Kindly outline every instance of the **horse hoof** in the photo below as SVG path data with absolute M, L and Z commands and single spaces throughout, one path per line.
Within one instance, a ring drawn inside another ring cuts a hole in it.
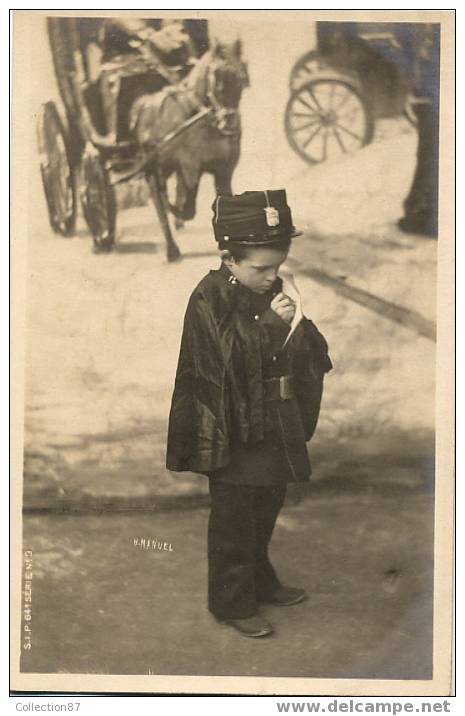
M 183 220 L 176 218 L 175 221 L 175 229 L 178 231 L 183 230 L 185 225 Z
M 167 258 L 168 262 L 172 262 L 179 261 L 182 257 L 181 258 L 181 253 L 179 249 L 175 244 L 168 246 L 167 254 Z
M 93 253 L 97 254 L 110 253 L 114 248 L 114 240 L 107 240 L 109 241 L 104 240 L 96 241 L 94 239 L 93 246 Z

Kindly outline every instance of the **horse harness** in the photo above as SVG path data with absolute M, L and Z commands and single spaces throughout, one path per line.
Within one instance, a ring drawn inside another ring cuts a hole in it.
M 226 136 L 233 136 L 239 134 L 241 129 L 240 122 L 240 114 L 238 108 L 227 108 L 218 101 L 215 91 L 216 81 L 215 67 L 211 63 L 208 67 L 206 80 L 207 84 L 207 91 L 206 96 L 209 104 L 212 108 L 214 113 L 212 119 L 214 125 L 219 132 Z

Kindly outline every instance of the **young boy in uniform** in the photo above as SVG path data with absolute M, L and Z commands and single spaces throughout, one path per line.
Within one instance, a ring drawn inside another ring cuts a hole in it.
M 307 482 L 311 472 L 306 446 L 315 431 L 320 406 L 324 374 L 332 368 L 325 340 L 313 323 L 302 315 L 298 295 L 293 284 L 287 294 L 277 272 L 287 256 L 295 230 L 284 190 L 218 196 L 213 205 L 213 229 L 222 257 L 222 266 L 206 275 L 192 293 L 186 312 L 168 431 L 167 468 L 176 471 L 193 471 L 208 476 L 211 499 L 211 511 L 208 530 L 208 605 L 217 620 L 230 624 L 247 637 L 261 637 L 273 633 L 273 628 L 258 612 L 262 601 L 284 607 L 298 604 L 308 596 L 303 589 L 281 585 L 268 556 L 268 547 L 279 511 L 284 503 L 287 482 Z

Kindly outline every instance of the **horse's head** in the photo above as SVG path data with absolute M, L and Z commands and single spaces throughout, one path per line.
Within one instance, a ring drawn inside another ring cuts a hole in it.
M 212 59 L 209 65 L 207 77 L 207 102 L 214 108 L 216 125 L 219 131 L 225 134 L 236 134 L 240 128 L 238 108 L 243 89 L 249 85 L 249 78 L 246 64 L 242 58 L 242 47 L 239 39 L 231 43 L 214 43 L 211 52 Z

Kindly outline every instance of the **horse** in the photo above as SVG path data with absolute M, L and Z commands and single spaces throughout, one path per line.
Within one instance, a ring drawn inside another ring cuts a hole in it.
M 130 109 L 129 128 L 143 154 L 153 158 L 144 166 L 145 176 L 166 238 L 168 262 L 179 259 L 181 254 L 170 229 L 167 212 L 174 214 L 176 229 L 195 217 L 197 195 L 201 176 L 206 172 L 213 175 L 217 194 L 232 194 L 231 180 L 239 159 L 241 132 L 239 105 L 243 89 L 249 85 L 247 66 L 242 59 L 241 41 L 228 44 L 215 43 L 199 60 L 183 81 L 157 92 L 140 96 Z M 174 173 L 176 178 L 176 195 L 174 205 L 168 201 L 167 181 Z

